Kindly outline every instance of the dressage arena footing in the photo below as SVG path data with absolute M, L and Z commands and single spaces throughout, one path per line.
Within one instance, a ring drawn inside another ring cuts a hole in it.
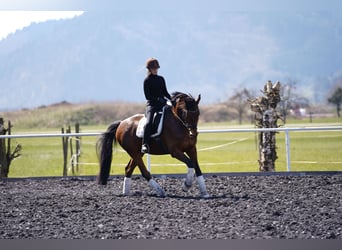
M 307 176 L 328 175 L 326 176 L 342 174 L 342 171 L 294 171 L 296 172 L 290 171 L 284 172 L 229 172 L 207 173 L 202 173 L 205 178 L 211 177 L 224 176 Z M 13 177 L 0 179 L 0 183 L 2 181 L 7 182 L 25 180 L 36 180 L 59 179 L 68 179 L 91 180 L 96 180 L 97 176 L 92 175 L 84 176 L 54 176 L 32 177 Z M 162 179 L 165 178 L 184 178 L 187 173 L 179 174 L 174 174 L 152 174 L 153 177 Z M 123 178 L 125 175 L 110 175 L 108 180 L 112 180 L 114 178 Z M 139 174 L 133 174 L 132 178 L 142 176 Z
M 97 185 L 95 176 L 8 178 L 0 180 L 0 239 L 342 239 L 342 171 L 319 171 L 317 172 L 263 172 L 241 173 L 208 173 L 204 175 L 207 189 L 211 196 L 208 200 L 200 198 L 197 183 L 187 192 L 183 192 L 181 188 L 185 175 L 175 174 L 153 175 L 156 180 L 165 190 L 168 195 L 164 198 L 157 197 L 146 181 L 139 175 L 132 176 L 132 196 L 122 196 L 123 175 L 110 176 L 107 186 Z

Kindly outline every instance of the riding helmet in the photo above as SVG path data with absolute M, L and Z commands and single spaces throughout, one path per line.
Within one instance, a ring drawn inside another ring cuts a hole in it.
M 158 60 L 154 58 L 149 58 L 146 62 L 146 67 L 147 69 L 151 69 L 160 68 Z

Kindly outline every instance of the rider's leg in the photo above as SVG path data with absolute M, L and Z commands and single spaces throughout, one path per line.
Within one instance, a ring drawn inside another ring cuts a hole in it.
M 145 113 L 146 119 L 146 126 L 145 126 L 143 139 L 141 152 L 144 153 L 148 153 L 149 151 L 149 143 L 151 132 L 152 122 L 155 111 L 153 107 L 148 105 L 146 108 L 146 115 Z

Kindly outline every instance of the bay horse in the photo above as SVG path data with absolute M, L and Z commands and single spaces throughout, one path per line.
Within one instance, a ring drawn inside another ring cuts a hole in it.
M 197 126 L 200 113 L 198 105 L 202 96 L 200 94 L 196 100 L 192 96 L 179 92 L 173 92 L 171 98 L 172 105 L 166 105 L 162 130 L 158 139 L 151 138 L 150 143 L 150 154 L 155 155 L 161 155 L 168 154 L 186 164 L 188 168 L 185 180 L 182 185 L 183 191 L 188 191 L 192 185 L 195 177 L 195 173 L 201 197 L 208 199 L 209 195 L 207 192 L 205 182 L 198 161 L 197 150 L 196 146 L 198 133 Z M 125 174 L 123 186 L 123 195 L 130 195 L 131 177 L 136 166 L 138 166 L 142 175 L 148 182 L 150 186 L 154 189 L 158 196 L 165 197 L 166 194 L 162 187 L 152 178 L 151 174 L 147 169 L 142 158 L 144 154 L 140 151 L 142 144 L 142 139 L 137 137 L 136 133 L 139 121 L 145 116 L 142 114 L 137 114 L 120 121 L 116 121 L 109 125 L 106 131 L 99 138 L 97 144 L 97 152 L 100 166 L 100 170 L 97 179 L 98 184 L 106 185 L 109 175 L 111 166 L 113 145 L 115 146 L 118 142 L 123 149 L 128 153 L 131 158 L 125 168 Z

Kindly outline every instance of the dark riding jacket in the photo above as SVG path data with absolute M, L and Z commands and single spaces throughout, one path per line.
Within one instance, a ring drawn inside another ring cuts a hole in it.
M 158 75 L 150 74 L 145 78 L 143 88 L 144 86 L 144 91 L 145 97 L 147 101 L 146 113 L 145 113 L 147 121 L 145 127 L 143 140 L 143 144 L 148 144 L 151 131 L 152 122 L 154 114 L 155 113 L 162 109 L 162 107 L 166 105 L 166 101 L 165 97 L 171 101 L 171 97 L 167 90 L 165 81 L 163 77 Z
M 149 74 L 146 78 L 145 77 L 143 88 L 144 86 L 144 91 L 145 97 L 147 101 L 147 105 L 153 106 L 156 107 L 160 107 L 164 106 L 166 102 L 165 97 L 171 101 L 171 97 L 167 90 L 165 81 L 163 77 L 158 75 Z

